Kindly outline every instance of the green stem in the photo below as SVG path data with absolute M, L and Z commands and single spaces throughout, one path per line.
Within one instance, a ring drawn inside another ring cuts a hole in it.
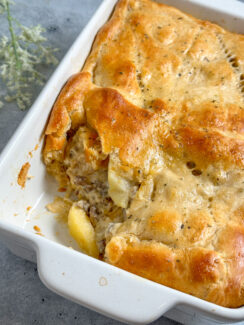
M 7 17 L 8 21 L 9 29 L 11 36 L 11 42 L 14 52 L 15 59 L 16 63 L 16 68 L 19 70 L 21 67 L 21 63 L 19 59 L 19 57 L 17 51 L 17 43 L 13 28 L 12 22 L 12 18 L 10 12 L 9 6 L 9 2 L 7 1 L 6 0 L 7 13 Z

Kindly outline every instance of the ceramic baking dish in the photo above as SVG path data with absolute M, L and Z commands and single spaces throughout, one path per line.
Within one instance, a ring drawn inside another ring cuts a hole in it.
M 99 29 L 108 19 L 117 0 L 105 0 L 68 52 L 2 153 L 0 159 L 0 238 L 9 248 L 14 253 L 32 261 L 36 261 L 40 278 L 47 287 L 59 294 L 82 305 L 119 320 L 135 324 L 145 324 L 153 321 L 169 311 L 167 315 L 171 317 L 180 313 L 196 313 L 205 314 L 204 318 L 222 322 L 236 322 L 244 319 L 244 307 L 236 309 L 224 308 L 197 298 L 144 279 L 95 259 L 76 251 L 76 246 L 68 234 L 66 225 L 59 222 L 45 209 L 45 205 L 53 200 L 57 186 L 52 178 L 47 175 L 41 159 L 42 141 L 42 134 L 52 106 L 62 86 L 72 74 L 80 70 L 90 50 L 93 40 Z M 244 33 L 244 4 L 233 0 L 163 0 L 162 2 L 176 7 L 197 17 L 213 21 L 230 30 Z M 17 183 L 17 176 L 22 165 L 28 161 L 30 163 L 29 176 L 24 190 Z M 35 226 L 39 227 L 41 236 L 36 234 Z M 176 308 L 172 314 L 172 308 Z

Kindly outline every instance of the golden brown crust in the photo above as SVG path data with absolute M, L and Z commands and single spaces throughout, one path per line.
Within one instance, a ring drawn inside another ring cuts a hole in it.
M 120 157 L 122 161 L 127 162 L 132 161 L 132 157 L 136 162 L 144 146 L 146 139 L 152 135 L 152 129 L 155 122 L 155 114 L 145 109 L 142 109 L 125 100 L 123 96 L 116 90 L 105 88 L 99 88 L 89 93 L 84 103 L 84 107 L 86 108 L 87 119 L 87 123 L 97 131 L 101 139 L 102 147 L 104 153 L 110 153 L 116 148 L 120 148 Z
M 46 136 L 46 141 L 43 153 L 45 162 L 48 160 L 48 154 L 52 154 L 53 152 L 62 151 L 64 150 L 66 143 L 66 135 L 70 128 L 76 129 L 82 124 L 84 124 L 85 120 L 83 105 L 84 96 L 89 89 L 91 85 L 91 75 L 86 72 L 81 72 L 74 75 L 70 78 L 62 90 L 55 103 L 45 132 Z
M 120 0 L 108 23 L 98 33 L 91 52 L 81 72 L 70 79 L 61 92 L 54 106 L 46 132 L 46 142 L 43 154 L 47 169 L 55 175 L 62 185 L 68 181 L 64 165 L 71 145 L 70 139 L 73 135 L 81 125 L 86 125 L 86 139 L 80 128 L 83 150 L 86 163 L 85 168 L 90 171 L 108 168 L 109 178 L 119 180 L 121 186 L 127 189 L 130 197 L 126 199 L 121 207 L 128 201 L 124 222 L 115 224 L 114 230 L 108 234 L 105 255 L 106 261 L 119 267 L 157 282 L 227 307 L 237 307 L 244 304 L 244 211 L 243 207 L 244 155 L 244 36 L 231 33 L 212 23 L 199 20 L 172 7 L 146 0 Z
M 70 125 L 70 124 L 81 125 L 85 121 L 84 117 L 83 102 L 85 94 L 90 85 L 90 81 L 91 77 L 88 73 L 78 73 L 70 78 L 62 90 L 53 108 L 51 116 L 45 133 L 48 135 L 53 134 L 57 136 L 61 136 L 66 133 Z M 80 116 L 78 121 L 72 118 L 73 114 L 79 112 Z
M 195 295 L 201 298 L 224 306 L 233 307 L 239 306 L 243 298 L 243 294 L 244 248 L 244 228 L 230 226 L 223 230 L 219 236 L 215 250 L 198 247 L 192 247 L 189 249 L 178 249 L 156 242 L 143 241 L 133 237 L 114 236 L 106 247 L 107 258 L 112 264 L 141 276 L 176 289 Z

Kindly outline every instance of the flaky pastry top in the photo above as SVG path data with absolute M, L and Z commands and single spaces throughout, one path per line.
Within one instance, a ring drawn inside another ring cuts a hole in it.
M 46 165 L 59 179 L 61 183 L 67 181 L 62 165 L 68 143 L 79 127 L 85 125 L 96 132 L 101 143 L 101 149 L 108 164 L 108 173 L 112 172 L 131 186 L 137 187 L 137 191 L 120 205 L 126 212 L 126 219 L 111 230 L 107 238 L 104 259 L 114 265 L 157 282 L 227 307 L 238 307 L 244 304 L 244 89 L 244 36 L 229 32 L 215 24 L 197 19 L 174 8 L 148 0 L 120 0 L 111 18 L 98 33 L 89 56 L 81 72 L 71 77 L 62 90 L 54 106 L 46 131 L 46 140 L 43 154 Z

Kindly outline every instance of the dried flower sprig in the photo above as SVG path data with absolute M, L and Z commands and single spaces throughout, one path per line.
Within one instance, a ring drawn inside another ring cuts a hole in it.
M 37 70 L 41 64 L 57 64 L 57 60 L 54 54 L 57 50 L 46 46 L 44 44 L 47 40 L 43 35 L 45 29 L 39 25 L 30 28 L 22 25 L 15 19 L 11 16 L 10 7 L 13 2 L 9 0 L 0 0 L 0 14 L 6 16 L 10 36 L 3 35 L 0 40 L 0 76 L 6 86 L 6 91 L 7 95 L 3 98 L 7 101 L 12 101 L 16 100 L 17 104 L 21 110 L 27 109 L 31 102 L 31 94 L 30 87 L 33 83 L 42 85 L 46 77 Z M 0 108 L 3 104 L 0 101 Z

